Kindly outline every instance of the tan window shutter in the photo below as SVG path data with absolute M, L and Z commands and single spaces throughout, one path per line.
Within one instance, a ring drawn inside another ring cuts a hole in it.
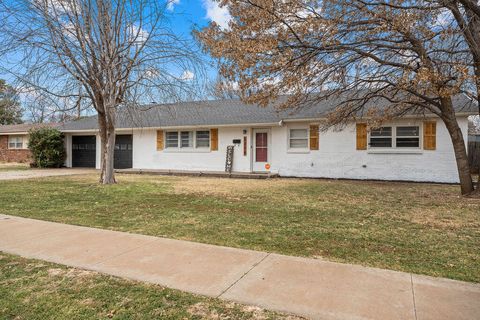
M 218 149 L 218 129 L 211 129 L 210 132 L 211 146 L 211 150 L 213 151 L 217 151 Z
M 425 150 L 436 150 L 436 121 L 425 121 L 423 126 L 424 138 L 423 145 Z
M 163 130 L 157 130 L 157 151 L 160 151 L 164 149 L 164 135 Z
M 365 123 L 357 123 L 356 126 L 356 149 L 359 150 L 366 150 L 367 148 L 367 124 Z
M 311 125 L 310 128 L 310 150 L 319 150 L 319 126 L 317 125 Z

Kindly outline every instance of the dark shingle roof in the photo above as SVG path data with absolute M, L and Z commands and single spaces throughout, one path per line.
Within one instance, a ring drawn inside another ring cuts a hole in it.
M 57 123 L 47 123 L 39 124 L 23 123 L 25 124 L 4 125 L 0 126 L 0 134 L 16 133 L 20 133 L 27 132 L 31 129 L 35 128 L 46 127 L 58 127 L 61 125 Z
M 117 113 L 116 128 L 147 128 L 193 126 L 207 126 L 241 124 L 251 124 L 274 123 L 283 120 L 317 119 L 321 118 L 338 105 L 338 101 L 325 100 L 310 106 L 296 109 L 279 110 L 278 106 L 282 103 L 282 98 L 278 101 L 266 107 L 261 107 L 254 105 L 248 105 L 238 100 L 221 100 L 194 102 L 187 102 L 172 104 L 161 104 L 146 106 L 134 109 L 123 109 Z M 91 116 L 67 123 L 59 129 L 67 131 L 98 129 L 97 116 Z M 476 113 L 476 105 L 465 96 L 456 96 L 454 103 L 457 112 Z M 374 107 L 379 107 L 377 102 Z

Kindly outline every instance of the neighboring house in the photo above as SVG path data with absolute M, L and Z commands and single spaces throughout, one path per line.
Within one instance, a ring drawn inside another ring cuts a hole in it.
M 5 162 L 12 162 L 25 163 L 31 161 L 31 154 L 28 148 L 29 134 L 29 130 L 35 128 L 46 126 L 58 126 L 58 124 L 18 124 L 14 125 L 6 125 L 0 126 L 0 161 Z
M 480 124 L 478 118 L 478 111 L 476 116 L 477 120 L 475 122 L 475 117 L 472 117 L 472 119 L 470 119 L 468 129 L 468 141 L 471 142 L 480 142 Z
M 480 133 L 471 133 L 473 134 L 469 134 L 468 139 L 469 142 L 475 142 L 480 143 Z
M 227 146 L 234 146 L 233 172 L 273 172 L 282 176 L 419 181 L 459 182 L 454 154 L 450 137 L 442 121 L 434 115 L 408 115 L 384 125 L 382 129 L 369 131 L 364 121 L 352 122 L 341 130 L 319 131 L 319 125 L 333 105 L 327 101 L 314 106 L 297 110 L 278 110 L 273 106 L 262 108 L 245 104 L 236 100 L 225 100 L 148 106 L 136 111 L 120 111 L 116 120 L 117 132 L 115 151 L 115 168 L 208 171 L 225 171 Z M 66 134 L 67 163 L 67 167 L 100 167 L 100 138 L 98 134 L 97 118 L 94 116 L 67 123 L 59 129 Z M 476 107 L 465 97 L 461 96 L 455 99 L 458 121 L 467 142 L 468 116 L 474 113 Z
M 472 173 L 479 173 L 480 169 L 480 128 L 477 126 L 475 126 L 472 120 L 469 124 L 468 147 L 468 153 L 469 163 Z

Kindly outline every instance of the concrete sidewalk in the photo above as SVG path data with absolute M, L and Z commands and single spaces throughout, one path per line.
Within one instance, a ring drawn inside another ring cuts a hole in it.
M 480 285 L 386 270 L 238 249 L 104 230 L 55 223 L 9 216 L 0 215 L 0 251 L 96 271 L 121 277 L 154 283 L 177 289 L 263 307 L 267 309 L 282 311 L 317 319 L 462 319 L 480 319 Z

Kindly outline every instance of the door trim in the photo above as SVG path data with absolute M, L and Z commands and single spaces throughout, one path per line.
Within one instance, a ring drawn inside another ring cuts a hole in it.
M 250 147 L 251 151 L 251 159 L 250 157 L 251 171 L 253 173 L 257 172 L 260 173 L 264 173 L 272 171 L 265 168 L 262 168 L 262 170 L 256 170 L 255 166 L 256 148 L 255 143 L 256 145 L 256 139 L 255 135 L 257 132 L 262 133 L 267 133 L 267 163 L 271 164 L 271 153 L 272 155 L 271 148 L 272 144 L 271 139 L 271 129 L 269 128 L 252 128 L 251 133 L 251 137 L 250 141 L 251 141 Z

